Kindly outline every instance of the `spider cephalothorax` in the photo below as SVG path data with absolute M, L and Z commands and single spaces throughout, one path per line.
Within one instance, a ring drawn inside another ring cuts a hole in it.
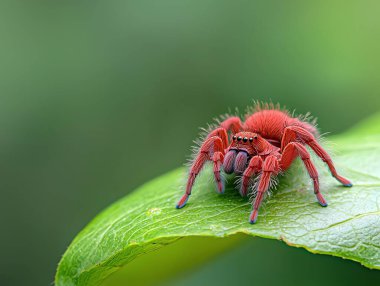
M 240 117 L 234 116 L 228 117 L 208 133 L 201 145 L 191 166 L 185 192 L 176 207 L 181 208 L 185 205 L 190 195 L 195 179 L 207 160 L 213 162 L 213 170 L 218 192 L 224 193 L 224 182 L 221 175 L 222 170 L 228 174 L 234 173 L 241 176 L 240 194 L 245 197 L 250 187 L 252 176 L 259 176 L 256 192 L 256 197 L 253 203 L 253 209 L 250 216 L 250 223 L 256 223 L 259 208 L 265 193 L 269 188 L 271 179 L 289 168 L 295 158 L 300 157 L 309 175 L 313 182 L 314 192 L 321 206 L 328 206 L 319 189 L 318 173 L 305 146 L 308 145 L 327 165 L 334 177 L 346 187 L 352 187 L 351 182 L 338 174 L 328 153 L 322 148 L 317 139 L 318 135 L 314 122 L 308 122 L 307 116 L 299 117 L 293 117 L 287 112 L 272 104 L 256 104 L 255 108 L 247 113 L 245 122 L 241 122 Z

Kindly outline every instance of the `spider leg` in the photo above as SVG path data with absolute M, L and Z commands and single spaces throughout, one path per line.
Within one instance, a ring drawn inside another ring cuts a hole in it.
M 291 126 L 286 128 L 283 137 L 281 147 L 282 151 L 290 142 L 296 141 L 298 137 L 309 146 L 317 155 L 319 157 L 327 164 L 333 177 L 335 178 L 346 187 L 352 187 L 352 183 L 347 179 L 339 175 L 336 170 L 332 160 L 328 153 L 321 146 L 310 132 L 303 128 L 298 126 Z
M 219 152 L 215 152 L 212 157 L 213 165 L 213 170 L 215 179 L 217 186 L 217 191 L 220 193 L 224 193 L 225 185 L 223 180 L 222 180 L 220 172 L 221 172 L 221 168 L 224 157 L 223 153 L 218 151 Z
M 215 179 L 217 186 L 217 191 L 220 193 L 224 193 L 224 190 L 225 186 L 220 174 L 221 168 L 224 158 L 224 153 L 219 151 L 213 150 L 215 151 L 211 159 L 213 162 L 213 170 Z M 222 127 L 221 127 L 212 131 L 206 138 L 206 139 L 210 138 L 214 136 L 221 138 L 222 142 L 222 150 L 226 149 L 228 145 L 228 136 L 226 130 Z
M 225 146 L 227 141 L 221 138 L 227 139 L 227 134 L 221 136 L 223 137 L 215 136 L 207 137 L 203 144 L 202 144 L 198 153 L 190 169 L 190 171 L 186 186 L 186 190 L 185 193 L 179 201 L 176 206 L 176 208 L 182 208 L 186 203 L 188 199 L 191 194 L 191 190 L 193 186 L 195 180 L 197 176 L 202 169 L 206 161 L 210 160 L 214 160 L 214 173 L 219 187 L 219 180 L 221 183 L 220 172 L 215 173 L 215 169 L 218 169 L 215 165 L 219 166 L 219 171 L 222 158 L 219 153 L 223 154 Z M 225 129 L 219 128 L 215 130 L 210 134 L 221 132 L 222 133 L 226 133 Z
M 320 205 L 325 207 L 328 204 L 322 195 L 319 190 L 319 184 L 318 173 L 315 167 L 310 158 L 310 155 L 306 148 L 301 144 L 297 142 L 290 142 L 285 148 L 282 154 L 280 161 L 280 168 L 283 170 L 287 170 L 297 156 L 301 158 L 308 173 L 313 182 L 314 192 L 317 198 Z
M 255 156 L 251 158 L 251 159 L 248 166 L 244 172 L 242 176 L 241 186 L 240 189 L 240 193 L 243 197 L 247 195 L 247 190 L 249 186 L 250 180 L 253 175 L 258 173 L 261 170 L 263 161 L 260 156 Z
M 199 151 L 190 169 L 189 177 L 187 181 L 185 193 L 179 201 L 176 206 L 176 208 L 182 208 L 186 203 L 188 199 L 191 194 L 191 190 L 197 176 L 203 167 L 206 161 L 211 160 L 213 161 L 214 168 L 213 169 L 215 178 L 217 184 L 218 192 L 222 193 L 224 190 L 224 183 L 220 175 L 221 165 L 224 159 L 225 149 L 229 146 L 227 131 L 231 130 L 234 133 L 238 132 L 242 129 L 242 125 L 241 121 L 239 117 L 230 117 L 220 123 L 220 127 L 210 132 L 201 146 Z
M 222 122 L 221 122 L 220 126 L 226 130 L 230 130 L 234 133 L 238 133 L 242 128 L 242 124 L 240 118 L 238 117 L 230 117 L 228 118 Z
M 275 175 L 280 171 L 278 159 L 273 155 L 269 155 L 265 160 L 262 167 L 262 173 L 258 186 L 256 198 L 253 205 L 253 209 L 250 215 L 249 223 L 253 224 L 256 222 L 258 214 L 259 209 L 265 193 L 269 188 L 270 186 L 271 175 Z
M 224 128 L 220 127 L 221 128 L 216 128 L 216 129 L 210 132 L 206 138 L 205 142 L 203 143 L 201 147 L 206 144 L 207 139 L 208 139 L 215 136 L 220 138 L 222 142 L 222 145 L 223 149 L 227 148 L 228 144 L 228 136 L 226 131 Z

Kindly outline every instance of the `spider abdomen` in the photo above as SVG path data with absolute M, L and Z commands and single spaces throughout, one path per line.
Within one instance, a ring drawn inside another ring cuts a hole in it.
M 285 128 L 291 126 L 298 126 L 303 128 L 307 130 L 315 136 L 318 134 L 316 127 L 311 123 L 303 121 L 296 117 L 292 117 L 288 112 L 280 110 L 274 109 L 269 109 L 267 110 L 261 110 L 247 117 L 244 125 L 244 129 L 253 132 L 260 134 L 262 137 L 280 142 L 284 134 Z

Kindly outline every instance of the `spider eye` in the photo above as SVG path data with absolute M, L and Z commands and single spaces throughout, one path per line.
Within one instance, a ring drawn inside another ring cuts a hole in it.
M 253 138 L 252 137 L 248 139 L 250 140 L 248 141 L 253 142 Z
M 243 142 L 247 142 L 248 140 L 247 136 L 246 138 L 245 136 L 243 139 Z
M 254 137 L 255 140 L 259 138 L 258 137 L 256 134 Z
M 234 136 L 231 138 L 235 141 L 237 137 L 235 136 Z
M 241 141 L 242 139 L 242 137 L 240 136 L 236 138 L 238 139 L 236 140 Z

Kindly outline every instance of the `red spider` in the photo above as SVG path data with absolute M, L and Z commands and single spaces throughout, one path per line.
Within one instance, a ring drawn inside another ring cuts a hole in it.
M 313 182 L 314 192 L 320 205 L 327 206 L 326 201 L 319 190 L 318 173 L 305 146 L 308 145 L 327 165 L 334 177 L 346 187 L 352 187 L 351 182 L 338 174 L 330 157 L 317 141 L 318 133 L 314 122 L 307 122 L 307 116 L 299 117 L 292 117 L 287 111 L 281 110 L 278 105 L 269 104 L 257 105 L 247 113 L 245 122 L 242 123 L 240 117 L 230 116 L 221 122 L 219 127 L 209 132 L 199 149 L 190 170 L 185 193 L 179 201 L 176 207 L 181 208 L 185 205 L 190 195 L 195 180 L 207 160 L 213 161 L 213 170 L 219 194 L 224 192 L 224 181 L 221 176 L 222 165 L 225 173 L 229 174 L 234 173 L 241 176 L 240 194 L 246 197 L 253 176 L 259 175 L 255 199 L 253 203 L 253 209 L 250 215 L 249 222 L 256 223 L 259 209 L 264 195 L 270 186 L 271 180 L 280 173 L 288 169 L 297 156 L 301 158 L 306 169 Z M 231 143 L 228 142 L 228 132 L 230 132 Z

